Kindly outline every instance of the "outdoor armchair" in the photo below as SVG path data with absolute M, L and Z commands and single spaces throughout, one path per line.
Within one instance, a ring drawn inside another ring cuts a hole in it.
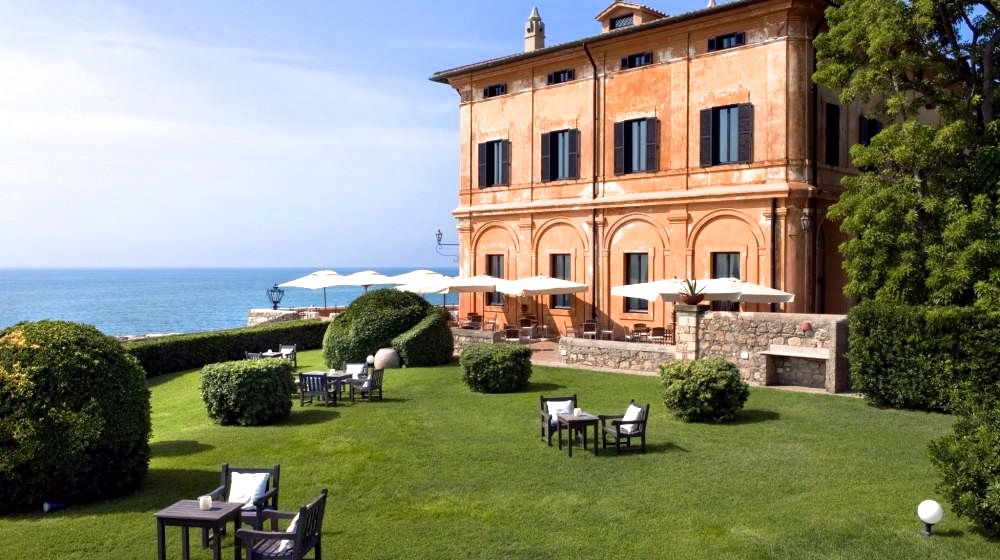
M 643 408 L 636 405 L 634 400 L 631 400 L 625 413 L 620 415 L 598 415 L 601 427 L 603 447 L 609 447 L 608 436 L 613 437 L 616 451 L 621 452 L 623 442 L 626 448 L 632 448 L 632 438 L 639 438 L 641 442 L 640 452 L 645 452 L 646 446 L 646 428 L 650 405 L 646 404 Z
M 555 414 L 558 412 L 572 413 L 577 406 L 577 396 L 574 394 L 570 396 L 545 397 L 544 395 L 540 395 L 540 438 L 546 440 L 548 445 L 551 446 L 551 439 L 557 430 L 557 420 Z
M 304 406 L 307 401 L 311 404 L 315 399 L 327 406 L 331 405 L 336 406 L 338 395 L 338 382 L 329 378 L 326 373 L 301 373 L 299 377 L 300 406 Z
M 648 337 L 649 342 L 662 344 L 667 342 L 667 338 L 666 329 L 663 327 L 654 327 L 650 329 Z
M 263 358 L 262 353 L 256 352 L 258 353 L 252 352 L 245 352 L 245 359 L 248 360 L 259 360 Z
M 353 403 L 356 392 L 361 399 L 366 399 L 370 401 L 379 400 L 381 401 L 383 397 L 382 393 L 383 369 L 373 369 L 367 377 L 359 379 L 352 379 L 346 380 L 350 388 L 350 399 Z
M 241 529 L 237 531 L 236 537 L 242 540 L 247 552 L 247 560 L 264 559 L 276 559 L 299 560 L 304 558 L 306 554 L 313 550 L 315 560 L 322 560 L 321 540 L 323 519 L 328 491 L 323 489 L 318 498 L 309 504 L 300 508 L 298 512 L 265 511 L 264 516 L 272 522 L 272 531 L 252 530 Z M 292 520 L 285 531 L 278 531 L 274 528 L 279 518 Z
M 221 482 L 219 486 L 207 494 L 212 497 L 212 501 L 230 501 L 234 474 L 266 474 L 266 482 L 264 486 L 264 492 L 252 502 L 252 506 L 244 508 L 241 513 L 241 520 L 256 529 L 261 529 L 265 511 L 277 509 L 280 477 L 280 464 L 269 468 L 230 467 L 227 463 L 222 463 L 221 468 Z M 209 547 L 209 530 L 205 528 L 202 535 L 202 547 Z M 272 520 L 272 529 L 276 529 L 276 521 Z
M 514 327 L 509 327 L 504 330 L 504 337 L 502 341 L 510 343 L 521 343 L 521 332 L 520 328 Z
M 283 344 L 279 346 L 279 351 L 283 359 L 288 359 L 292 361 L 294 367 L 297 367 L 297 344 Z
M 598 339 L 598 323 L 595 321 L 584 321 L 582 329 L 583 337 L 585 338 Z

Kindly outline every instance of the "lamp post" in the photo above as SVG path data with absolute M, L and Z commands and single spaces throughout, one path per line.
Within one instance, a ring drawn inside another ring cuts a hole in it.
M 276 283 L 273 287 L 269 288 L 266 292 L 268 298 L 271 302 L 273 306 L 273 310 L 277 310 L 278 306 L 282 299 L 284 294 L 284 290 L 280 288 Z
M 917 515 L 925 525 L 924 529 L 920 532 L 924 536 L 929 538 L 932 534 L 932 530 L 934 525 L 940 522 L 943 517 L 943 510 L 940 504 L 933 500 L 924 500 L 918 506 L 917 511 Z

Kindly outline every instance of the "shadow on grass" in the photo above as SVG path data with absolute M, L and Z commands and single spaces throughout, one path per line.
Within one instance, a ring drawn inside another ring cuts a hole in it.
M 215 447 L 192 440 L 167 440 L 154 442 L 150 444 L 151 453 L 153 457 L 175 457 L 193 454 L 203 451 L 212 449 Z
M 345 404 L 368 405 L 368 404 L 377 405 L 381 403 L 396 404 L 408 402 L 411 399 L 403 398 L 389 398 L 377 399 L 373 401 L 370 401 L 366 399 L 361 399 L 356 397 L 355 401 L 351 402 L 348 398 L 343 401 Z
M 565 386 L 560 384 L 545 382 L 530 382 L 524 389 L 518 392 L 543 392 L 552 391 L 565 388 Z
M 598 456 L 602 458 L 614 458 L 619 456 L 638 455 L 642 455 L 638 441 L 633 441 L 633 446 L 630 448 L 623 446 L 620 453 L 616 451 L 613 442 L 609 442 L 609 446 L 606 448 L 600 447 Z M 688 450 L 675 444 L 668 442 L 657 442 L 653 443 L 647 442 L 646 450 L 645 454 L 653 454 L 679 452 L 688 453 Z
M 777 420 L 780 419 L 780 413 L 770 410 L 750 409 L 741 411 L 735 420 L 729 423 L 731 425 L 751 424 Z
M 182 372 L 177 372 L 162 374 L 152 377 L 147 377 L 147 387 L 151 389 L 159 385 L 170 381 L 188 372 L 184 371 L 180 371 Z
M 340 415 L 335 409 L 312 405 L 316 408 L 304 408 L 296 405 L 288 418 L 279 424 L 286 426 L 298 426 L 320 424 L 335 419 Z

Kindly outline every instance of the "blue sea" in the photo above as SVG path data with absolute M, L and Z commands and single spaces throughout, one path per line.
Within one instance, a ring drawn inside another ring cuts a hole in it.
M 195 332 L 245 326 L 249 309 L 271 307 L 265 291 L 274 284 L 285 282 L 313 272 L 317 268 L 199 268 L 191 269 L 174 268 L 170 269 L 0 269 L 0 328 L 28 320 L 57 319 L 92 324 L 106 334 L 115 336 L 173 332 Z M 323 306 L 323 290 L 285 289 L 281 307 Z M 359 287 L 336 287 L 327 289 L 327 305 L 345 306 L 364 291 Z M 374 269 L 386 275 L 400 274 L 415 269 L 386 267 Z M 438 272 L 453 276 L 458 274 L 457 268 L 431 268 Z M 427 295 L 427 300 L 440 306 L 443 295 Z M 340 274 L 356 273 L 360 268 L 334 268 Z M 457 295 L 448 295 L 447 304 L 457 303 Z

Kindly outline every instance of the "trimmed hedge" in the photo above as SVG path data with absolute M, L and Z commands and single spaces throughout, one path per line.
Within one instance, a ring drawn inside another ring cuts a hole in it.
M 138 359 L 149 377 L 201 367 L 212 363 L 243 359 L 247 351 L 277 350 L 280 344 L 297 344 L 299 351 L 320 348 L 327 326 L 326 322 L 310 319 L 268 324 L 252 327 L 144 339 L 124 343 L 126 350 Z
M 92 326 L 60 321 L 41 321 L 30 323 L 21 323 L 0 331 L 0 513 L 40 508 L 43 502 L 82 503 L 125 495 L 139 489 L 147 472 L 150 455 L 150 396 L 143 371 L 136 359 L 124 351 L 116 339 L 104 335 Z
M 683 362 L 676 362 L 660 365 L 660 375 L 663 387 L 663 397 L 666 408 L 679 418 L 687 422 L 723 422 L 735 419 L 749 396 L 749 386 L 741 380 L 738 367 L 734 364 L 720 357 Z
M 392 289 L 381 289 L 368 292 L 354 300 L 347 308 L 330 323 L 323 340 L 323 351 L 325 362 L 329 368 L 340 368 L 344 363 L 361 362 L 381 348 L 392 347 L 394 338 L 406 332 L 421 322 L 432 308 L 431 304 L 419 295 Z
M 209 416 L 219 424 L 250 426 L 270 424 L 287 418 L 292 410 L 291 396 L 295 389 L 293 378 L 295 368 L 289 360 L 275 359 L 243 360 L 205 365 L 202 371 L 201 392 Z
M 976 391 L 980 387 L 990 386 L 1000 382 L 1000 347 L 996 342 L 1000 337 L 1000 313 L 975 308 L 907 306 L 868 301 L 855 306 L 849 313 L 849 359 L 853 386 L 874 405 L 923 410 L 949 411 L 956 392 Z
M 422 321 L 409 330 L 393 339 L 392 345 L 397 351 L 405 364 L 410 367 L 428 367 L 442 365 L 452 362 L 454 352 L 454 337 L 448 323 L 449 317 L 447 310 L 437 309 L 432 309 Z
M 474 391 L 486 393 L 505 393 L 518 391 L 526 387 L 532 373 L 531 357 L 532 353 L 529 347 L 517 344 L 500 344 L 478 343 L 470 345 L 464 349 L 460 358 L 460 363 L 463 369 L 463 381 Z

